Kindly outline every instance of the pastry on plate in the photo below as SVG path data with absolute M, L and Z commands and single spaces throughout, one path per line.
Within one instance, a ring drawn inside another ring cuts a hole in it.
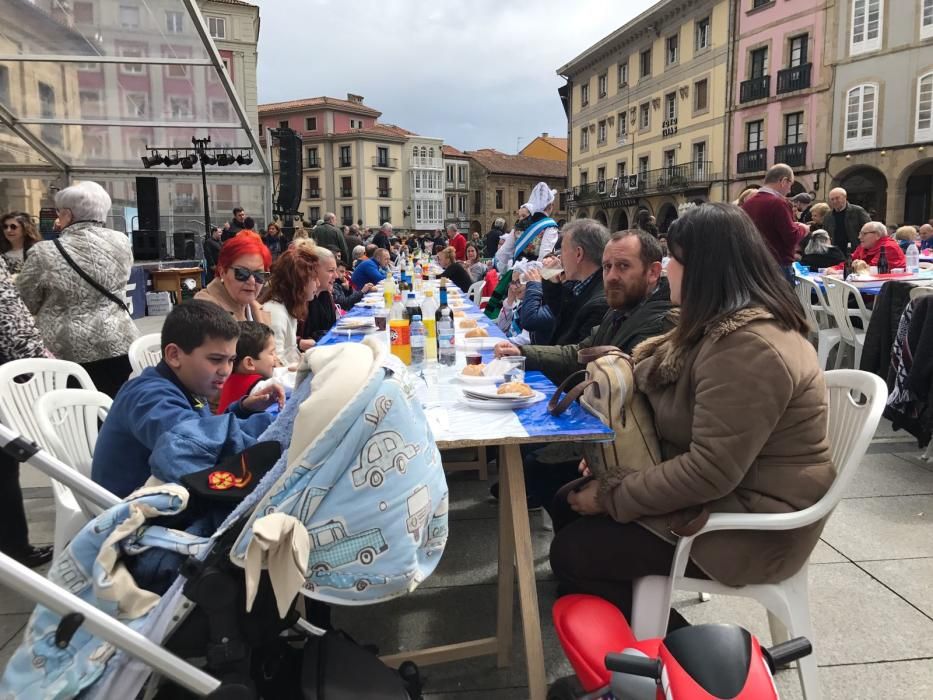
M 465 376 L 483 376 L 485 369 L 485 364 L 480 364 L 476 365 L 466 365 L 462 370 L 461 374 Z
M 469 330 L 465 333 L 465 338 L 482 338 L 489 337 L 488 331 L 485 328 L 477 327 Z
M 458 318 L 462 318 L 466 316 L 465 312 L 463 311 L 454 311 L 453 316 Z
M 459 325 L 461 329 L 468 329 L 477 328 L 477 322 L 472 319 L 466 319 L 461 321 Z
M 512 381 L 504 383 L 498 387 L 497 394 L 501 395 L 506 394 L 516 394 L 522 397 L 530 397 L 534 395 L 534 391 L 530 386 L 523 382 Z

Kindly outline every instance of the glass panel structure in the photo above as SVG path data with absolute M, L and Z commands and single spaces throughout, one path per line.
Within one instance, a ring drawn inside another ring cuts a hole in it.
M 227 187 L 256 188 L 252 199 L 255 212 L 269 173 L 266 159 L 204 19 L 194 0 L 0 0 L 0 131 L 0 180 L 22 177 L 25 189 L 32 183 L 49 183 L 56 188 L 81 179 L 131 182 L 135 175 L 156 175 L 169 181 L 170 199 L 179 189 L 175 182 L 196 184 L 191 195 L 181 186 L 180 200 L 187 203 L 200 198 L 200 165 L 185 171 L 180 166 L 144 168 L 141 159 L 150 147 L 158 147 L 165 156 L 174 148 L 192 147 L 192 138 L 211 137 L 211 147 L 231 147 L 232 155 L 249 154 L 252 163 L 229 166 L 207 165 L 213 210 L 220 207 Z M 112 194 L 130 201 L 132 187 Z M 33 199 L 48 206 L 47 191 Z M 0 211 L 21 202 L 0 201 Z

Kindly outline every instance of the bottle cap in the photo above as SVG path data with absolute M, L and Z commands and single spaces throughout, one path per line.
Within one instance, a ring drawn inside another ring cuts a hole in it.
M 394 297 L 394 301 L 401 301 L 402 297 L 401 298 L 401 294 L 395 294 Z
M 415 293 L 411 292 L 413 293 L 408 293 L 408 299 L 415 299 L 416 297 Z
M 418 322 L 420 322 L 422 319 L 421 315 L 416 314 L 416 315 L 413 316 L 413 321 Z

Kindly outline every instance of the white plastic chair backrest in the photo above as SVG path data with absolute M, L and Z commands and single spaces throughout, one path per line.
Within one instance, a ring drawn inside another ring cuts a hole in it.
M 470 299 L 470 301 L 478 306 L 482 297 L 482 291 L 485 285 L 485 281 L 483 279 L 472 284 L 469 288 L 467 294 Z
M 826 301 L 840 331 L 842 338 L 849 342 L 854 343 L 856 331 L 852 323 L 848 307 L 849 297 L 853 294 L 860 299 L 860 293 L 854 286 L 841 280 L 823 277 L 826 291 Z
M 816 304 L 826 309 L 826 303 L 820 288 L 814 281 L 804 276 L 796 275 L 797 284 L 795 288 L 798 297 L 801 302 L 804 311 L 813 331 L 816 332 L 820 330 L 820 324 L 814 306 L 812 295 L 815 291 L 817 300 Z
M 828 434 L 832 460 L 838 474 L 831 487 L 817 505 L 823 504 L 827 513 L 831 511 L 842 497 L 858 466 L 867 451 L 879 423 L 888 395 L 887 384 L 875 374 L 858 370 L 829 370 L 825 374 L 829 403 Z
M 82 389 L 96 391 L 92 380 L 84 368 L 75 363 L 63 360 L 46 358 L 30 358 L 17 360 L 0 365 L 0 419 L 5 425 L 50 451 L 50 447 L 45 441 L 36 421 L 35 404 L 41 396 L 53 390 L 67 389 L 69 379 L 73 377 Z
M 60 460 L 76 469 L 90 479 L 93 456 L 100 426 L 106 418 L 112 405 L 112 400 L 108 395 L 95 391 L 80 389 L 53 390 L 39 398 L 35 406 L 35 417 L 40 431 L 52 454 Z
M 137 375 L 147 367 L 155 366 L 162 360 L 161 341 L 161 333 L 154 333 L 141 336 L 132 343 L 128 351 L 128 356 L 134 375 Z

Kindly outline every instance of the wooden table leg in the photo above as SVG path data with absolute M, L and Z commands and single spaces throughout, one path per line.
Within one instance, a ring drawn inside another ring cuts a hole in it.
M 510 503 L 511 526 L 515 550 L 515 561 L 518 581 L 520 610 L 522 619 L 528 676 L 529 696 L 532 700 L 544 700 L 546 696 L 546 677 L 542 636 L 535 579 L 534 562 L 521 453 L 518 445 L 504 445 L 500 451 L 500 500 Z M 500 592 L 501 596 L 502 561 L 500 553 Z M 503 497 L 503 482 L 505 482 L 505 493 Z M 500 522 L 500 543 L 502 527 Z
M 509 495 L 509 483 L 505 476 L 505 467 L 500 469 L 499 488 L 498 574 L 497 609 L 497 633 L 498 645 L 497 666 L 501 669 L 510 665 L 513 638 L 514 576 L 515 543 L 512 524 L 512 510 Z M 503 466 L 505 459 L 505 446 L 499 448 L 499 464 Z

